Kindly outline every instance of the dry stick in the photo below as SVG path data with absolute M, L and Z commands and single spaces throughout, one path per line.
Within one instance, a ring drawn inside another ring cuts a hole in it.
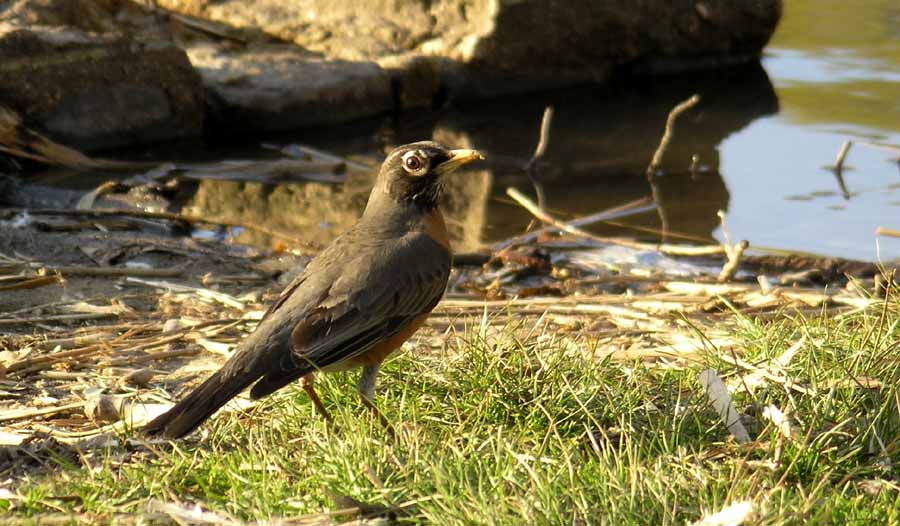
M 141 356 L 127 357 L 117 358 L 109 361 L 106 365 L 111 366 L 131 365 L 151 361 L 181 356 L 196 354 L 200 352 L 200 348 L 195 347 L 180 349 L 151 353 Z
M 539 206 L 543 208 L 546 204 L 546 197 L 543 187 L 538 179 L 537 164 L 544 156 L 549 142 L 549 132 L 553 114 L 553 108 L 550 106 L 546 106 L 542 118 L 539 135 L 539 139 L 531 159 L 526 163 L 525 170 L 534 189 Z M 525 230 L 530 231 L 534 225 L 533 220 Z
M 840 173 L 843 169 L 843 165 L 846 157 L 853 143 L 853 142 L 848 140 L 844 142 L 839 150 L 835 160 L 834 164 L 825 167 L 835 172 Z
M 514 188 L 507 188 L 507 194 L 537 218 L 561 231 L 597 242 L 619 245 L 640 250 L 657 251 L 668 254 L 689 256 L 719 254 L 724 253 L 724 248 L 720 246 L 701 246 L 697 247 L 662 244 L 649 244 L 620 238 L 604 237 L 597 236 L 571 224 L 560 221 L 547 213 Z
M 20 289 L 27 289 L 36 288 L 64 281 L 57 275 L 52 275 L 50 276 L 41 276 L 16 283 L 15 284 L 0 286 L 0 291 L 4 291 Z
M 743 240 L 736 245 L 732 245 L 726 222 L 726 218 L 724 210 L 720 210 L 716 213 L 720 219 L 723 235 L 725 239 L 723 246 L 727 259 L 717 279 L 720 284 L 730 280 L 733 277 L 739 266 L 741 257 L 746 249 L 749 245 L 749 241 Z
M 575 227 L 585 226 L 599 222 L 603 222 L 648 211 L 654 209 L 655 205 L 650 204 L 650 199 L 646 198 L 641 198 L 613 208 L 566 222 L 565 224 Z M 537 239 L 540 235 L 558 230 L 555 226 L 549 226 L 540 229 L 515 236 L 494 244 L 492 247 L 492 252 L 499 252 L 511 246 L 527 243 Z
M 900 230 L 887 228 L 880 226 L 876 230 L 876 236 L 880 236 L 895 237 L 900 238 Z
M 371 166 L 343 157 L 338 156 L 331 153 L 320 150 L 307 145 L 296 144 L 292 146 L 307 155 L 314 158 L 317 157 L 323 159 L 345 164 L 347 168 L 356 170 L 365 173 L 370 173 L 378 166 Z
M 647 177 L 650 178 L 661 165 L 662 158 L 672 138 L 674 131 L 674 124 L 679 115 L 688 109 L 700 102 L 700 95 L 694 94 L 693 96 L 675 106 L 670 112 L 667 118 L 664 133 L 651 161 L 646 170 Z
M 546 152 L 549 140 L 549 131 L 554 111 L 552 106 L 547 106 L 544 111 L 540 129 L 539 141 L 531 158 L 526 165 L 525 170 L 530 171 L 535 167 L 536 163 L 542 159 Z
M 184 275 L 187 266 L 186 265 L 171 269 L 150 269 L 119 267 L 98 267 L 76 266 L 54 266 L 41 263 L 28 262 L 22 264 L 22 267 L 33 269 L 45 269 L 52 272 L 64 275 L 101 276 L 122 276 L 145 277 L 176 277 Z M 58 281 L 57 276 L 48 277 Z M 0 290 L 5 290 L 1 286 Z
M 191 224 L 201 223 L 213 225 L 219 225 L 236 228 L 242 228 L 285 240 L 301 246 L 310 247 L 314 245 L 284 233 L 272 230 L 258 225 L 215 219 L 162 212 L 153 212 L 140 210 L 118 209 L 96 209 L 86 210 L 26 208 L 7 207 L 0 209 L 0 216 L 8 217 L 14 214 L 73 216 L 102 217 L 119 216 L 134 217 L 148 219 L 160 219 L 185 222 Z
M 216 301 L 224 305 L 238 309 L 245 309 L 245 304 L 233 296 L 225 293 L 202 287 L 198 287 L 168 282 L 162 281 L 152 281 L 129 277 L 125 281 L 131 283 L 135 283 L 146 286 L 169 290 L 177 294 L 181 294 L 185 293 L 194 294 L 200 297 Z
M 29 409 L 0 413 L 0 422 L 16 420 L 38 416 L 45 416 L 70 411 L 74 409 L 79 409 L 84 406 L 84 402 L 79 402 L 65 405 L 38 409 Z
M 29 323 L 40 323 L 52 321 L 78 321 L 99 319 L 118 316 L 113 313 L 92 313 L 90 314 L 78 314 L 56 315 L 37 317 L 4 319 L 0 319 L 0 326 L 5 326 Z
M 726 251 L 727 260 L 717 278 L 718 283 L 723 283 L 728 281 L 732 278 L 739 267 L 741 257 L 746 249 L 749 245 L 748 241 L 743 240 Z
M 27 358 L 14 363 L 9 366 L 7 372 L 13 372 L 20 371 L 24 374 L 45 369 L 64 359 L 79 358 L 95 354 L 108 348 L 93 345 L 84 348 L 42 355 L 34 358 Z M 112 349 L 111 351 L 119 354 L 134 352 L 174 342 L 182 339 L 195 328 L 186 328 L 171 336 L 156 339 L 152 341 L 122 349 Z
M 647 181 L 651 188 L 651 193 L 654 203 L 656 203 L 662 233 L 660 239 L 661 243 L 667 242 L 667 234 L 669 230 L 669 219 L 664 206 L 658 184 L 654 181 L 654 175 L 661 165 L 662 158 L 674 134 L 674 125 L 676 120 L 680 114 L 697 104 L 700 100 L 699 95 L 695 94 L 692 97 L 676 105 L 670 112 L 666 121 L 664 133 L 656 150 L 646 170 Z

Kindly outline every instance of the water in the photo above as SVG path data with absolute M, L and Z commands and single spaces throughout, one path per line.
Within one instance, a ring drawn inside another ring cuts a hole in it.
M 458 249 L 465 250 L 521 232 L 531 217 L 504 196 L 509 185 L 533 196 L 536 189 L 518 165 L 529 158 L 536 142 L 543 107 L 551 104 L 555 110 L 548 151 L 538 173 L 548 209 L 563 218 L 591 213 L 648 195 L 653 191 L 643 174 L 661 135 L 667 113 L 677 103 L 698 92 L 703 101 L 679 120 L 674 138 L 664 158 L 662 175 L 653 181 L 669 240 L 708 242 L 724 238 L 717 212 L 724 209 L 731 238 L 749 240 L 752 245 L 867 260 L 900 258 L 900 239 L 874 237 L 876 226 L 900 229 L 900 154 L 854 145 L 843 174 L 846 196 L 835 175 L 826 169 L 845 140 L 900 144 L 900 5 L 888 0 L 835 1 L 790 0 L 778 30 L 760 64 L 679 76 L 637 77 L 604 88 L 584 87 L 452 105 L 443 111 L 418 110 L 347 125 L 213 145 L 188 145 L 186 150 L 151 154 L 167 159 L 203 156 L 209 159 L 267 155 L 258 145 L 264 141 L 305 143 L 344 154 L 365 154 L 377 159 L 387 146 L 432 137 L 459 146 L 478 147 L 493 161 L 485 169 L 456 177 L 451 185 L 450 222 Z M 269 185 L 216 181 L 202 181 L 181 198 L 193 213 L 259 224 L 324 244 L 356 218 L 364 204 L 368 180 L 357 180 L 342 186 L 317 183 Z M 651 211 L 612 225 L 597 225 L 596 232 L 659 240 L 661 215 Z M 96 186 L 96 181 L 45 176 L 33 179 L 54 186 Z M 250 231 L 236 233 L 237 241 L 266 244 L 273 241 Z M 691 173 L 691 158 L 698 155 L 702 169 Z

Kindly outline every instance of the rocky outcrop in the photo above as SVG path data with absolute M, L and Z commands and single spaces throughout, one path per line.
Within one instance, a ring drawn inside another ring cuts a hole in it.
M 201 82 L 184 52 L 167 37 L 166 28 L 151 17 L 131 8 L 127 2 L 64 1 L 45 0 L 41 1 L 19 1 L 0 9 L 0 104 L 12 108 L 60 142 L 88 150 L 202 134 L 204 121 L 204 95 Z

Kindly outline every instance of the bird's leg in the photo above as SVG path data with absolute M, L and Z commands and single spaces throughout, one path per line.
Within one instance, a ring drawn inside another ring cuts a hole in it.
M 312 373 L 300 378 L 300 385 L 307 394 L 313 403 L 317 411 L 326 421 L 329 426 L 333 426 L 334 422 L 330 414 L 324 406 L 318 395 L 314 389 L 314 377 Z
M 361 403 L 368 408 L 386 430 L 392 437 L 396 435 L 394 428 L 385 416 L 381 412 L 374 403 L 376 380 L 380 368 L 380 364 L 368 365 L 364 366 L 359 379 L 358 390 Z

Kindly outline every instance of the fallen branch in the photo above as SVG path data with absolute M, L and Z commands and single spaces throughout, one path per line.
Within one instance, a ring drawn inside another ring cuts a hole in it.
M 613 208 L 566 222 L 564 224 L 574 227 L 586 226 L 595 223 L 604 222 L 652 210 L 656 207 L 651 204 L 649 198 L 641 198 Z M 492 252 L 499 252 L 512 246 L 528 243 L 547 233 L 560 230 L 552 225 L 543 228 L 515 236 L 496 243 L 492 247 Z
M 654 251 L 674 255 L 701 255 L 720 254 L 724 252 L 724 248 L 720 246 L 685 246 L 665 244 L 651 244 L 620 238 L 597 236 L 576 226 L 572 223 L 565 223 L 555 218 L 542 209 L 535 203 L 514 188 L 508 188 L 506 193 L 533 215 L 542 221 L 550 225 L 557 230 L 600 243 L 619 245 L 640 250 Z

